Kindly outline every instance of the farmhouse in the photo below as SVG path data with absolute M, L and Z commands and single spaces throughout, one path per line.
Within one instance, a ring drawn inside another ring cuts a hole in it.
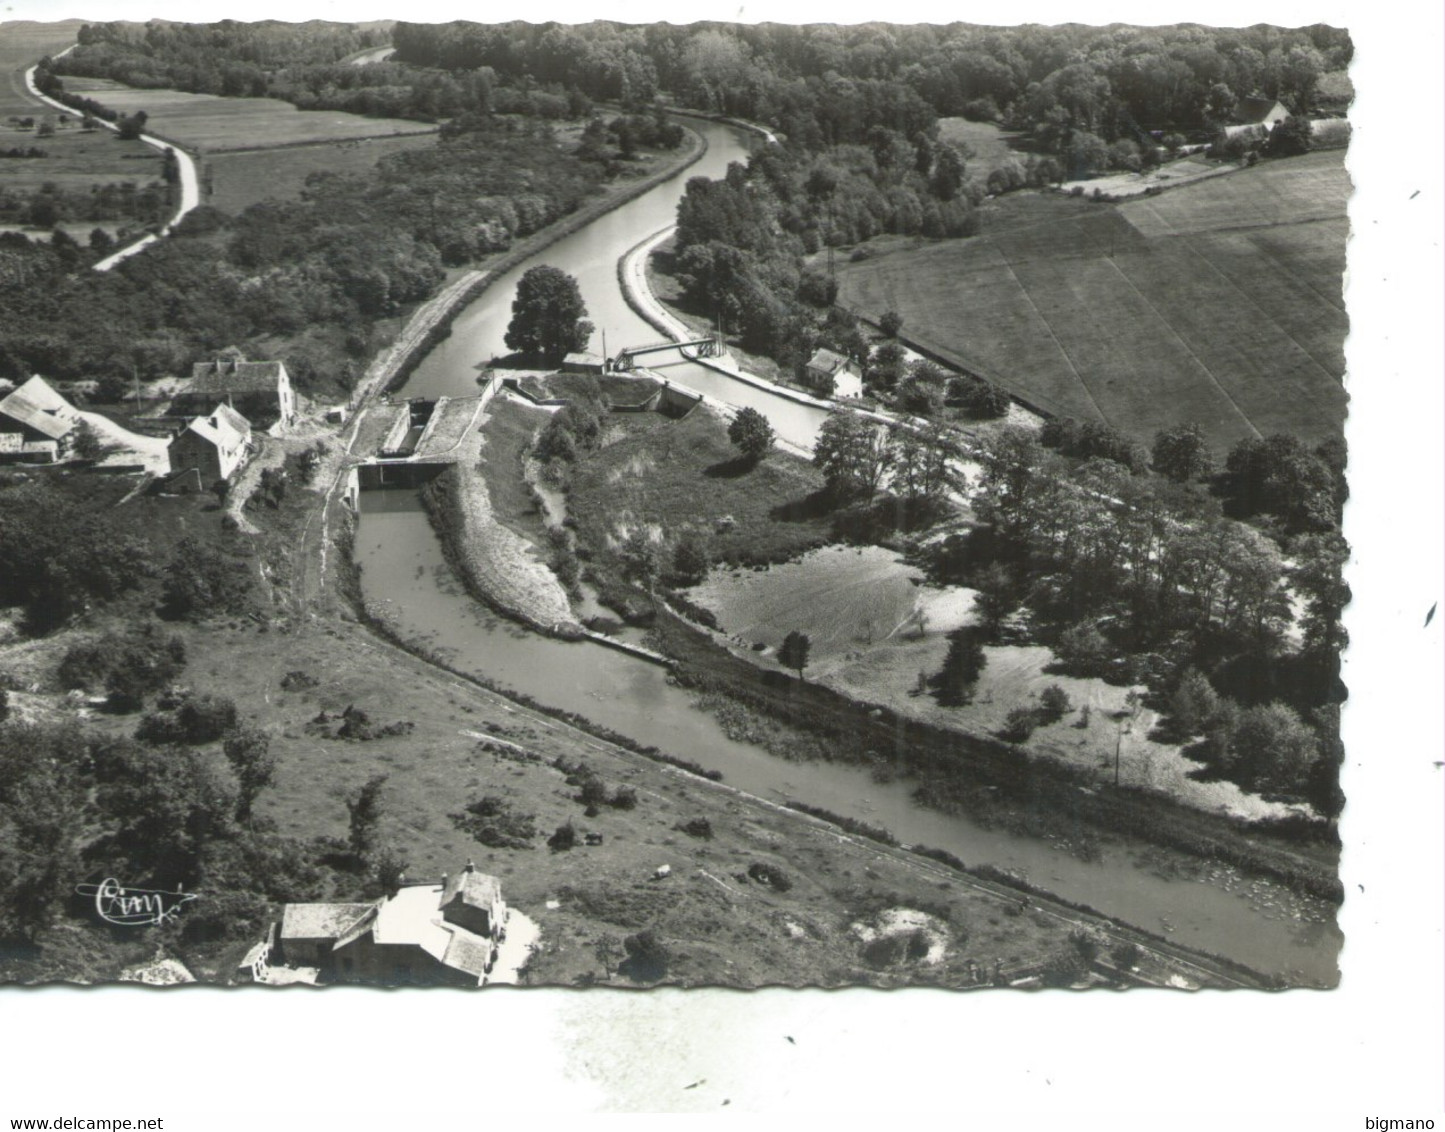
M 288 904 L 275 934 L 270 967 L 313 968 L 318 981 L 395 985 L 482 986 L 496 959 L 498 945 L 504 938 L 508 913 L 497 878 L 478 872 L 470 861 L 454 878 L 443 875 L 441 884 L 400 882 L 390 894 L 373 903 Z
M 231 347 L 212 360 L 195 364 L 187 387 L 174 399 L 170 412 L 175 415 L 187 416 L 204 411 L 204 407 L 222 402 L 241 413 L 259 429 L 268 429 L 277 424 L 289 424 L 296 416 L 296 398 L 289 375 L 281 361 L 248 361 L 240 351 Z
M 1248 97 L 1240 100 L 1236 109 L 1236 123 L 1225 127 L 1225 135 L 1231 137 L 1243 133 L 1254 133 L 1262 136 L 1268 134 L 1275 125 L 1291 116 L 1288 108 L 1278 100 L 1264 97 Z
M 58 459 L 65 440 L 81 421 L 77 411 L 39 376 L 35 376 L 0 400 L 0 461 L 9 462 L 50 463 Z
M 244 460 L 251 444 L 251 427 L 247 419 L 226 404 L 216 406 L 210 414 L 196 417 L 171 440 L 167 450 L 173 475 L 191 468 L 197 472 L 201 486 L 208 486 L 229 478 Z
M 852 360 L 826 348 L 818 348 L 806 364 L 806 379 L 808 384 L 837 399 L 852 399 L 862 397 L 862 382 L 860 369 Z

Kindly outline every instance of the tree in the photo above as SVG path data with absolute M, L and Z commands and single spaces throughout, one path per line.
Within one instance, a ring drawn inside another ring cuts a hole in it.
M 1277 790 L 1288 793 L 1302 793 L 1308 786 L 1311 771 L 1320 754 L 1317 736 L 1292 708 L 1278 701 L 1245 709 L 1241 714 L 1230 745 L 1229 768 L 1232 778 L 1249 788 Z
M 1045 722 L 1055 722 L 1060 719 L 1074 707 L 1064 688 L 1056 684 L 1050 684 L 1040 695 L 1040 712 Z
M 1264 146 L 1264 151 L 1268 156 L 1281 157 L 1303 155 L 1312 149 L 1312 128 L 1309 118 L 1291 116 L 1274 126 Z
M 383 813 L 383 790 L 389 778 L 387 774 L 381 773 L 370 778 L 346 804 L 349 815 L 349 843 L 353 854 L 362 859 L 368 858 L 380 845 L 379 835 L 381 818 Z
M 505 340 L 507 348 L 557 361 L 567 353 L 586 349 L 594 326 L 584 318 L 587 313 L 576 279 L 555 267 L 540 265 L 528 270 L 520 279 Z
M 891 445 L 886 431 L 858 414 L 845 410 L 834 410 L 824 422 L 814 447 L 813 462 L 823 473 L 831 492 L 838 497 L 860 496 L 869 500 L 874 495 L 892 460 Z
M 1173 729 L 1181 736 L 1189 736 L 1203 733 L 1219 710 L 1220 697 L 1203 673 L 1192 667 L 1185 671 L 1170 701 L 1170 716 Z
M 16 724 L 0 730 L 0 940 L 34 939 L 73 888 L 81 869 L 78 847 L 85 827 L 85 788 L 75 770 L 87 755 L 82 737 L 74 728 Z
M 605 978 L 611 979 L 616 962 L 626 954 L 623 949 L 622 940 L 612 933 L 603 933 L 595 941 L 593 947 L 593 953 L 596 959 L 602 964 Z
M 811 647 L 811 641 L 808 635 L 796 629 L 788 633 L 780 647 L 778 655 L 779 662 L 798 671 L 800 681 L 808 661 Z
M 269 735 L 256 728 L 242 727 L 234 730 L 225 740 L 223 750 L 237 778 L 239 788 L 236 817 L 241 822 L 249 820 L 253 804 L 260 791 L 274 782 L 278 763 L 276 757 L 269 751 Z
M 728 436 L 733 445 L 738 448 L 750 465 L 758 464 L 771 448 L 775 440 L 775 433 L 767 418 L 759 411 L 751 407 L 742 407 L 728 427 Z
M 951 707 L 963 706 L 972 702 L 977 681 L 987 663 L 981 634 L 975 629 L 965 626 L 948 633 L 949 645 L 942 668 L 929 681 L 939 704 Z
M 628 976 L 636 981 L 657 981 L 665 975 L 671 956 L 668 948 L 653 929 L 646 929 L 623 939 L 623 946 L 627 959 L 625 965 Z
M 640 528 L 633 531 L 620 551 L 624 576 L 644 588 L 655 603 L 655 588 L 665 569 L 665 549 L 664 544 L 651 538 L 647 530 Z
M 1156 433 L 1152 448 L 1152 465 L 1154 470 L 1176 482 L 1183 483 L 1209 475 L 1213 468 L 1213 459 L 1202 429 L 1198 424 L 1184 424 Z
M 711 559 L 705 542 L 702 537 L 694 533 L 686 535 L 679 540 L 674 549 L 672 562 L 673 574 L 676 580 L 682 585 L 694 585 L 700 583 L 706 576 L 711 566 Z
M 902 315 L 895 310 L 889 309 L 879 319 L 879 329 L 888 339 L 895 339 L 901 331 L 905 321 Z

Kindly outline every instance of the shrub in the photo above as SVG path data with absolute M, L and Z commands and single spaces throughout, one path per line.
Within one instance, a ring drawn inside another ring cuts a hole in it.
M 195 745 L 216 741 L 235 729 L 237 721 L 237 707 L 230 698 L 208 695 L 185 697 L 173 711 L 159 711 L 146 714 L 137 730 L 136 738 L 152 744 L 179 743 Z
M 747 874 L 754 881 L 767 885 L 779 893 L 789 891 L 792 886 L 792 880 L 779 867 L 760 862 L 754 862 L 748 867 Z
M 683 823 L 678 823 L 674 828 L 692 837 L 704 840 L 711 840 L 714 834 L 709 820 L 705 818 L 695 818 Z
M 1040 697 L 1040 707 L 1044 722 L 1049 723 L 1055 722 L 1060 719 L 1073 708 L 1072 702 L 1063 688 L 1056 684 L 1052 684 L 1043 690 Z
M 494 848 L 513 849 L 532 848 L 532 839 L 536 836 L 535 815 L 515 812 L 510 804 L 496 795 L 487 795 L 466 807 L 464 812 L 448 815 L 457 829 L 468 834 L 481 844 Z
M 624 938 L 623 945 L 627 958 L 619 967 L 620 972 L 637 981 L 655 981 L 663 977 L 672 958 L 669 949 L 653 929 L 647 929 Z
M 1010 742 L 1021 743 L 1027 740 L 1032 734 L 1039 722 L 1038 716 L 1035 709 L 1024 707 L 1013 708 L 1008 714 L 1004 726 L 999 733 L 1000 737 Z
M 554 832 L 547 842 L 548 846 L 555 852 L 567 851 L 575 847 L 577 840 L 577 831 L 570 820 L 555 828 Z

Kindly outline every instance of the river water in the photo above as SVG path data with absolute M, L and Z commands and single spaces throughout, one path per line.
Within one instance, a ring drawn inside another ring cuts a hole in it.
M 1332 983 L 1341 936 L 1322 904 L 1294 901 L 1273 886 L 1210 883 L 1166 877 L 1125 849 L 1107 845 L 1100 860 L 1087 863 L 1044 841 L 984 828 L 965 818 L 948 816 L 913 805 L 907 782 L 877 783 L 863 770 L 835 765 L 790 763 L 727 737 L 712 716 L 693 707 L 691 694 L 668 683 L 663 668 L 594 644 L 565 642 L 528 632 L 496 616 L 469 598 L 451 574 L 414 491 L 391 489 L 363 493 L 356 551 L 366 600 L 387 605 L 394 623 L 463 670 L 476 672 L 555 707 L 572 710 L 634 739 L 723 772 L 729 784 L 774 801 L 796 799 L 885 827 L 904 842 L 945 848 L 970 864 L 992 864 L 1109 915 L 1300 983 Z M 414 371 L 401 397 L 474 394 L 480 368 L 507 352 L 502 341 L 518 276 L 535 263 L 553 264 L 577 278 L 597 331 L 592 348 L 599 351 L 604 329 L 609 352 L 661 337 L 626 305 L 616 280 L 617 259 L 647 236 L 671 223 L 687 177 L 723 175 L 729 161 L 744 159 L 753 137 L 731 126 L 690 123 L 709 139 L 709 151 L 696 166 L 563 240 L 503 276 L 454 320 L 453 331 Z M 823 414 L 691 363 L 668 367 L 667 374 L 718 399 L 759 408 L 788 439 L 810 446 Z

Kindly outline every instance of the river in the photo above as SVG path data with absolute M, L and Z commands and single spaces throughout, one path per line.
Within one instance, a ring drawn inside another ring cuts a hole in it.
M 452 575 L 413 490 L 392 489 L 362 493 L 356 553 L 366 600 L 384 604 L 403 631 L 446 656 L 458 669 L 473 671 L 556 707 L 571 710 L 642 742 L 723 772 L 729 784 L 774 801 L 796 799 L 885 827 L 904 842 L 945 848 L 971 865 L 988 863 L 1014 872 L 1061 896 L 1188 945 L 1212 951 L 1296 983 L 1331 984 L 1341 937 L 1324 904 L 1292 900 L 1277 887 L 1165 878 L 1130 850 L 1106 845 L 1100 860 L 1086 863 L 1044 841 L 1021 837 L 915 806 L 907 782 L 880 784 L 861 768 L 782 762 L 759 748 L 730 740 L 713 717 L 693 707 L 691 694 L 668 683 L 663 668 L 590 643 L 569 643 L 533 634 L 493 615 L 468 597 Z M 576 232 L 503 276 L 454 320 L 452 332 L 414 371 L 400 396 L 472 395 L 481 366 L 506 352 L 503 339 L 518 276 L 539 262 L 556 266 L 576 277 L 597 332 L 592 348 L 599 351 L 604 330 L 609 351 L 657 340 L 660 336 L 627 306 L 616 281 L 617 261 L 631 246 L 671 223 L 688 176 L 721 176 L 730 161 L 745 158 L 753 137 L 729 125 L 688 122 L 708 139 L 710 149 L 698 165 Z M 668 367 L 667 374 L 720 400 L 759 407 L 788 438 L 810 447 L 822 414 L 693 364 Z

